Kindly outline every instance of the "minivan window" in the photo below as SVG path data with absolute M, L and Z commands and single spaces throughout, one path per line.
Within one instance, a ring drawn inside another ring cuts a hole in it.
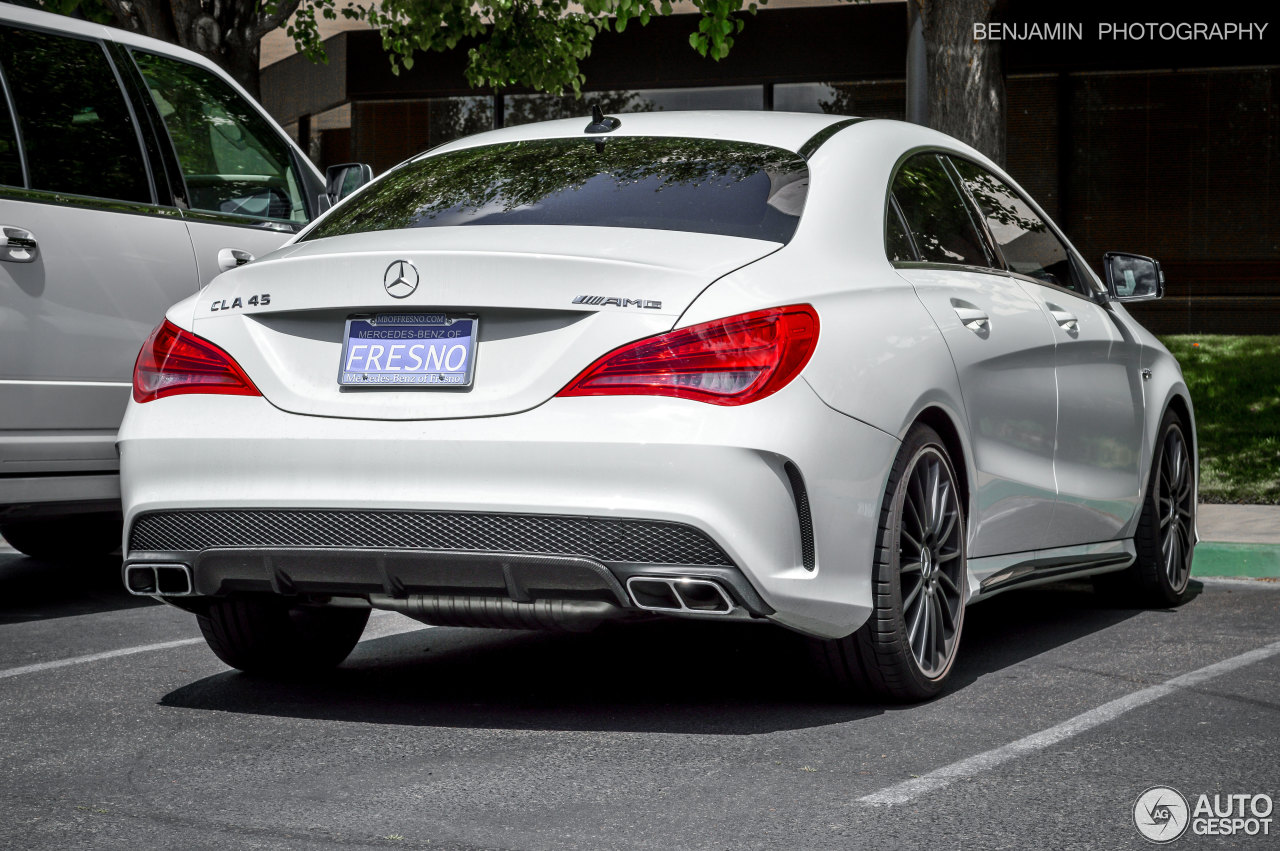
M 292 162 L 289 146 L 261 115 L 225 81 L 195 65 L 142 51 L 132 53 L 161 114 L 183 172 L 191 209 L 305 223 L 307 216 L 300 180 Z
M 951 160 L 968 191 L 980 208 L 988 228 L 1010 271 L 1080 292 L 1084 291 L 1076 279 L 1067 248 L 1048 226 L 1014 190 L 990 172 L 974 163 L 958 158 Z
M 303 238 L 312 239 L 377 230 L 448 226 L 511 225 L 563 225 L 659 229 L 736 236 L 786 243 L 794 234 L 807 194 L 809 174 L 805 160 L 795 153 L 763 145 L 718 140 L 660 137 L 615 137 L 605 141 L 592 138 L 533 140 L 462 149 L 410 162 L 352 197 Z
M 892 184 L 891 191 L 902 211 L 922 261 L 936 263 L 987 266 L 989 262 L 977 229 L 971 218 L 962 196 L 936 154 L 920 154 L 906 161 L 899 170 Z
M 0 80 L 0 185 L 24 187 L 24 179 L 13 119 Z
M 101 43 L 17 28 L 0 28 L 0 65 L 4 69 L 18 117 L 31 189 L 148 203 L 154 201 L 134 119 Z

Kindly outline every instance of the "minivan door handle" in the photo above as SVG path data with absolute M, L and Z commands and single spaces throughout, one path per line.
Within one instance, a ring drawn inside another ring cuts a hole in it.
M 38 257 L 38 242 L 30 231 L 14 226 L 0 225 L 0 260 L 19 263 L 31 263 Z
M 224 248 L 219 250 L 217 258 L 219 269 L 222 273 L 254 261 L 254 257 L 251 253 L 239 249 L 229 248 Z
M 1074 331 L 1078 330 L 1078 320 L 1075 315 L 1054 304 L 1046 303 L 1049 310 L 1053 318 L 1059 326 L 1069 331 Z
M 977 333 L 983 333 L 989 330 L 989 315 L 984 311 L 975 307 L 962 306 L 958 304 L 953 304 L 954 310 L 966 328 Z

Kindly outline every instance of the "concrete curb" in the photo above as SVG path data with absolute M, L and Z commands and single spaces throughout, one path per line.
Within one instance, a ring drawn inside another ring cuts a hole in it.
M 1280 578 L 1280 546 L 1264 544 L 1229 542 L 1203 541 L 1196 546 L 1191 575 L 1199 577 Z

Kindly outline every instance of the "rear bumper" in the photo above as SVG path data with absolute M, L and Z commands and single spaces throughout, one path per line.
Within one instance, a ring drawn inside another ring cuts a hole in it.
M 0 477 L 0 513 L 25 516 L 48 515 L 94 510 L 117 510 L 120 498 L 119 475 L 114 471 L 97 473 L 79 474 L 61 474 Z
M 870 611 L 870 567 L 881 494 L 898 443 L 894 438 L 826 407 L 802 380 L 770 398 L 737 409 L 678 400 L 639 397 L 556 399 L 523 414 L 475 419 L 386 422 L 300 416 L 280 411 L 261 398 L 182 396 L 130 407 L 119 437 L 128 562 L 184 557 L 194 566 L 196 592 L 208 595 L 253 587 L 278 593 L 384 593 L 440 587 L 432 572 L 458 554 L 477 561 L 470 570 L 453 570 L 453 576 L 486 577 L 485 594 L 500 586 L 503 556 L 578 558 L 603 566 L 620 585 L 636 574 L 718 577 L 747 611 L 813 635 L 843 636 L 862 624 Z M 168 540 L 135 538 L 135 524 L 154 512 L 268 509 L 568 517 L 600 523 L 577 544 L 516 537 L 495 550 L 491 538 L 451 545 L 442 556 L 437 540 L 369 539 L 206 539 L 194 548 Z M 723 560 L 608 550 L 609 539 L 629 522 L 666 524 L 691 530 L 723 554 Z M 807 495 L 813 532 L 813 569 L 806 568 L 804 530 L 787 463 L 799 470 Z

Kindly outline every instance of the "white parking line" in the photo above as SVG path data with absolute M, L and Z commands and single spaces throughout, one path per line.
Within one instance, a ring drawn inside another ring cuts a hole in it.
M 152 651 L 170 649 L 203 642 L 204 638 L 192 638 L 127 648 L 47 662 L 0 670 L 0 679 L 18 676 L 67 666 L 92 662 Z
M 862 803 L 877 805 L 896 805 L 908 803 L 920 796 L 991 769 L 1005 762 L 1052 746 L 1064 740 L 1113 720 L 1123 714 L 1179 690 L 1191 688 L 1222 675 L 1273 656 L 1280 654 L 1280 640 L 1268 645 L 1202 668 L 1130 694 L 1078 715 L 1062 723 L 1002 746 L 940 768 L 919 777 L 890 786 L 858 799 Z
M 171 649 L 205 642 L 201 637 L 131 647 L 0 670 L 0 679 L 7 678 L 74 665 L 88 663 L 147 652 Z M 362 642 L 432 627 L 397 614 L 389 612 L 375 612 L 360 640 Z
M 425 624 L 398 613 L 386 611 L 374 611 L 360 641 L 362 642 L 435 627 Z

